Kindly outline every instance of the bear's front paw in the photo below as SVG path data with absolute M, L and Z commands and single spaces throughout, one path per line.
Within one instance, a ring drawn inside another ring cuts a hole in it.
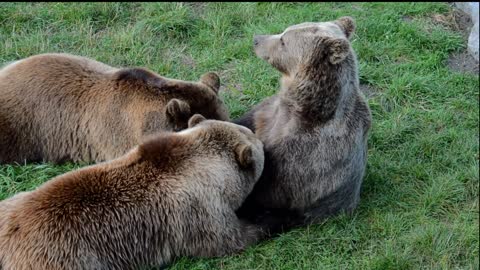
M 212 72 L 208 72 L 208 73 L 203 74 L 200 79 L 200 82 L 206 85 L 211 88 L 217 93 L 219 89 L 220 85 L 220 79 L 218 75 L 216 73 Z

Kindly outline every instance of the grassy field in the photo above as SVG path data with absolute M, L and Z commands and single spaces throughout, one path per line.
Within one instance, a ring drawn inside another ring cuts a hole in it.
M 339 216 L 322 224 L 295 230 L 259 244 L 236 256 L 214 259 L 179 259 L 170 269 L 479 269 L 479 75 L 452 72 L 444 63 L 451 53 L 464 51 L 466 45 L 461 35 L 432 19 L 440 13 L 447 18 L 452 9 L 445 3 L 198 3 L 192 4 L 170 3 L 53 3 L 49 4 L 1 3 L 0 9 L 0 64 L 44 52 L 66 52 L 90 57 L 114 66 L 144 66 L 168 77 L 195 81 L 205 71 L 218 71 L 222 80 L 222 94 L 234 119 L 265 98 L 275 93 L 279 87 L 279 74 L 266 63 L 255 57 L 252 51 L 252 37 L 254 33 L 278 33 L 290 25 L 308 21 L 327 21 L 348 14 L 357 20 L 357 31 L 352 43 L 359 59 L 361 83 L 368 88 L 369 103 L 373 114 L 373 125 L 369 139 L 369 161 L 361 197 L 361 204 L 353 217 Z M 0 200 L 21 191 L 33 189 L 50 178 L 81 166 L 77 164 L 61 165 L 0 165 Z

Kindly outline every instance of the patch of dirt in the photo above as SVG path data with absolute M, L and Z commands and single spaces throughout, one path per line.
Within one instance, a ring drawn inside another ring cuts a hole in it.
M 378 95 L 380 91 L 378 89 L 371 85 L 365 84 L 360 84 L 360 90 L 365 96 L 368 99 L 372 98 Z
M 408 23 L 409 22 L 413 21 L 413 18 L 410 16 L 406 15 L 402 17 L 402 20 Z
M 407 56 L 402 55 L 400 56 L 399 56 L 395 59 L 395 63 L 398 64 L 408 63 L 412 63 L 413 61 L 409 58 Z
M 466 45 L 467 44 L 471 29 L 473 25 L 472 21 L 469 15 L 454 6 L 453 2 L 449 2 L 451 9 L 447 14 L 434 14 L 430 16 L 429 21 L 430 22 L 435 25 L 439 25 L 451 31 L 460 33 Z M 466 47 L 465 50 L 461 52 L 451 54 L 445 64 L 449 69 L 455 72 L 475 74 L 478 74 L 479 70 L 479 64 L 468 52 Z M 410 16 L 403 16 L 402 20 L 406 22 L 411 22 L 415 19 Z M 428 22 L 424 29 L 429 32 Z
M 182 64 L 192 68 L 195 68 L 196 64 L 195 60 L 190 56 L 182 53 L 179 57 Z
M 447 61 L 447 66 L 448 66 L 450 70 L 457 72 L 464 73 L 476 74 L 477 76 L 479 73 L 479 63 L 467 52 L 469 51 L 462 51 L 464 52 L 456 53 L 450 55 Z
M 232 92 L 233 89 L 239 92 L 239 93 L 243 93 L 243 86 L 241 83 L 237 82 L 231 82 L 231 73 L 234 72 L 236 66 L 234 62 L 231 62 L 226 65 L 225 69 L 218 72 L 218 74 L 220 78 L 221 83 L 220 90 L 218 91 L 222 91 L 226 93 L 228 92 Z
M 167 48 L 163 51 L 161 53 L 160 57 L 162 57 L 168 61 L 172 61 L 187 67 L 191 68 L 195 68 L 196 66 L 196 62 L 188 52 L 186 52 L 186 46 L 181 47 L 179 46 L 177 47 Z
M 469 15 L 462 11 L 454 7 L 452 7 L 450 12 L 446 14 L 433 14 L 431 17 L 433 24 L 441 25 L 455 32 L 460 32 L 465 40 L 467 40 L 473 25 L 472 21 Z
M 461 33 L 461 34 L 466 45 L 468 42 L 468 38 L 470 34 L 473 23 L 469 15 L 459 9 L 455 7 L 451 3 L 451 11 L 445 15 L 441 14 L 434 14 L 432 17 L 432 21 L 437 24 L 439 24 L 453 31 Z M 455 72 L 475 74 L 479 74 L 479 64 L 468 51 L 466 47 L 465 50 L 461 52 L 451 54 L 446 62 L 447 67 L 451 70 Z
M 447 14 L 433 14 L 431 17 L 432 23 L 442 26 L 452 31 L 460 33 L 466 45 L 468 42 L 468 38 L 472 29 L 473 25 L 472 20 L 468 14 L 459 9 L 454 6 L 453 2 L 449 2 L 451 9 Z M 448 58 L 446 64 L 451 71 L 463 73 L 478 74 L 479 69 L 478 62 L 472 57 L 465 47 L 465 50 L 461 52 L 451 54 Z
M 226 84 L 228 85 L 222 84 L 219 91 L 222 91 L 226 93 L 228 92 L 232 92 L 233 89 L 238 92 L 243 93 L 243 85 L 240 83 L 236 83 L 232 84 Z

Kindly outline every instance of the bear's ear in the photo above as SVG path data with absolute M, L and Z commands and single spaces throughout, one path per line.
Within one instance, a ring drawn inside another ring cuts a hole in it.
M 348 41 L 342 38 L 343 39 L 331 39 L 328 46 L 329 46 L 329 54 L 328 58 L 331 64 L 337 64 L 341 62 L 347 57 L 350 52 L 349 43 Z
M 355 30 L 356 26 L 355 27 L 355 22 L 353 18 L 348 16 L 343 16 L 345 17 L 341 17 L 333 22 L 338 25 L 339 25 L 342 30 L 348 39 L 350 39 L 352 36 Z
M 239 164 L 242 168 L 247 168 L 251 166 L 253 162 L 253 158 L 252 149 L 250 145 L 244 144 L 240 144 L 235 147 L 235 153 L 236 159 Z
M 194 115 L 189 119 L 188 124 L 188 128 L 194 127 L 195 126 L 201 122 L 206 120 L 207 119 L 200 114 L 196 114 Z
M 321 55 L 322 56 L 327 57 L 328 61 L 332 64 L 337 64 L 343 61 L 347 57 L 350 52 L 350 48 L 349 41 L 343 38 L 335 38 L 322 36 L 317 38 L 314 53 L 316 55 L 320 57 L 316 59 L 322 59 Z
M 216 94 L 219 92 L 220 84 L 220 80 L 219 76 L 215 73 L 213 72 L 209 72 L 204 74 L 203 74 L 200 79 L 200 82 L 204 84 L 213 90 Z
M 182 119 L 187 119 L 190 114 L 190 108 L 189 104 L 183 101 L 174 98 L 169 101 L 166 106 L 166 112 L 167 118 L 174 121 L 178 121 Z

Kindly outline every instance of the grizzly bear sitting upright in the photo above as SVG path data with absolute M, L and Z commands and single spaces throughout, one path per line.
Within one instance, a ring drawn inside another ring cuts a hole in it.
M 349 17 L 343 17 L 335 21 L 318 23 L 305 23 L 288 27 L 282 34 L 254 36 L 255 53 L 282 73 L 281 88 L 280 92 L 264 101 L 236 122 L 252 129 L 264 144 L 266 162 L 263 175 L 238 214 L 254 219 L 265 213 L 285 215 L 292 215 L 291 225 L 296 225 L 320 221 L 329 216 L 343 211 L 350 212 L 357 206 L 367 161 L 367 137 L 371 122 L 371 112 L 359 89 L 357 60 L 349 41 L 354 31 L 354 21 Z
M 131 68 L 117 69 L 87 58 L 66 54 L 41 54 L 17 61 L 0 70 L 0 163 L 40 161 L 56 162 L 71 161 L 98 162 L 116 158 L 141 141 L 143 136 L 159 131 L 176 131 L 186 128 L 189 117 L 197 112 L 209 119 L 228 120 L 228 112 L 218 94 L 220 84 L 218 76 L 212 72 L 202 76 L 199 82 L 190 82 L 165 78 L 143 68 Z
M 194 115 L 189 122 L 191 128 L 177 133 L 161 133 L 149 139 L 120 158 L 104 163 L 83 168 L 54 178 L 33 191 L 20 193 L 0 203 L 0 269 L 41 269 L 45 270 L 76 269 L 149 269 L 167 264 L 182 256 L 216 257 L 236 253 L 264 237 L 264 233 L 261 228 L 238 219 L 235 213 L 260 177 L 264 162 L 263 145 L 249 129 L 227 122 L 206 119 L 199 115 Z

